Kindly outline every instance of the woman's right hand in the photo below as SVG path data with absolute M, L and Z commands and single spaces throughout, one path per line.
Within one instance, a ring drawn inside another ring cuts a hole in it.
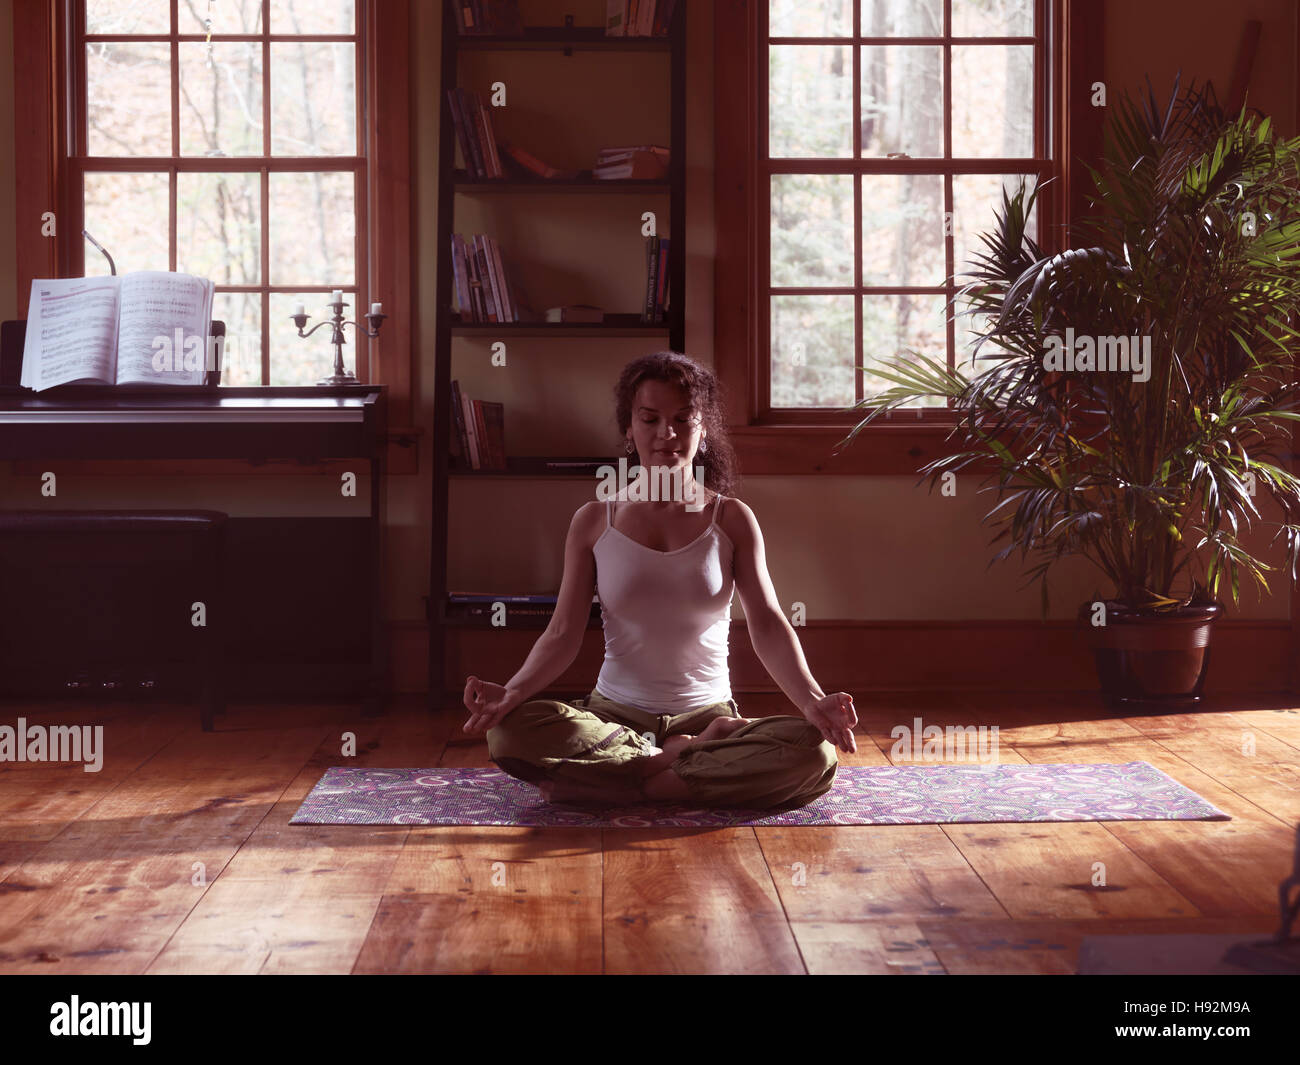
M 464 704 L 471 715 L 462 730 L 470 735 L 485 732 L 493 727 L 521 702 L 518 694 L 501 685 L 470 675 L 467 680 L 464 693 Z

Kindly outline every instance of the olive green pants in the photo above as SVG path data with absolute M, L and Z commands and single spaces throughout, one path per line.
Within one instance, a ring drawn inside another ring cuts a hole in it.
M 715 717 L 742 717 L 734 699 L 673 715 L 648 712 L 610 700 L 594 692 L 570 701 L 532 700 L 518 706 L 486 733 L 491 760 L 511 776 L 534 783 L 544 780 L 565 781 L 594 787 L 637 788 L 642 778 L 635 762 L 648 756 L 670 735 L 701 733 Z M 691 801 L 703 806 L 760 809 L 791 809 L 810 802 L 831 790 L 838 765 L 835 747 L 823 739 L 818 728 L 800 716 L 757 718 L 723 739 L 698 742 L 680 754 L 670 767 L 691 791 Z

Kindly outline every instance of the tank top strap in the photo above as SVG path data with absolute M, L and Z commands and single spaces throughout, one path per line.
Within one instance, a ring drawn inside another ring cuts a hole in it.
M 713 528 L 717 523 L 718 513 L 722 499 L 721 492 L 715 496 L 715 500 L 711 523 L 709 529 Z
M 612 498 L 606 500 L 607 527 L 612 527 Z

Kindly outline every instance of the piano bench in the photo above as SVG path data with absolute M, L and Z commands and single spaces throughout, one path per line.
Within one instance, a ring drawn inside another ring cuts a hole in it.
M 0 617 L 0 659 L 12 658 L 4 673 L 45 660 L 53 645 L 65 646 L 88 662 L 93 651 L 119 653 L 124 641 L 134 650 L 146 647 L 163 625 L 176 626 L 154 645 L 189 644 L 191 678 L 197 681 L 201 728 L 212 732 L 214 715 L 224 709 L 223 593 L 226 513 L 210 510 L 39 510 L 0 511 L 0 587 L 6 588 L 5 608 Z M 37 668 L 45 679 L 58 674 L 61 665 Z M 84 579 L 75 583 L 65 580 L 68 572 Z M 64 673 L 64 684 L 76 686 Z

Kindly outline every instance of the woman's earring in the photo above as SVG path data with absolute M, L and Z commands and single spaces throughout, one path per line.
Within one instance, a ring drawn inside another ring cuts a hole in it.
M 698 450 L 701 454 L 707 451 L 707 439 L 702 439 L 699 446 Z
M 634 451 L 634 445 L 631 440 L 627 440 L 625 449 L 627 454 L 631 455 Z

